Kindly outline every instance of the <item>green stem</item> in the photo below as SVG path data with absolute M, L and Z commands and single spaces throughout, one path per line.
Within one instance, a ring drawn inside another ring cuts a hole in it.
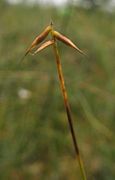
M 64 103 L 67 115 L 69 125 L 71 133 L 71 135 L 72 137 L 75 150 L 78 160 L 80 168 L 82 175 L 83 180 L 87 180 L 85 171 L 84 167 L 80 153 L 77 141 L 75 135 L 74 129 L 73 126 L 71 113 L 69 104 L 68 97 L 65 85 L 63 74 L 62 69 L 61 62 L 57 46 L 55 38 L 53 36 L 54 42 L 53 47 L 55 56 L 56 58 L 57 69 L 59 78 L 60 84 L 61 89 L 64 101 Z

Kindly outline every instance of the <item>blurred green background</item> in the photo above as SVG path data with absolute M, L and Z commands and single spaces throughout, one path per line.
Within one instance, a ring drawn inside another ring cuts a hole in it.
M 0 2 L 0 180 L 21 180 L 25 179 L 55 180 L 81 180 L 81 173 L 76 158 L 68 125 L 62 97 L 59 86 L 57 73 L 54 55 L 51 46 L 35 56 L 28 55 L 21 65 L 19 62 L 25 51 L 35 37 L 49 24 L 51 19 L 53 19 L 55 29 L 63 33 L 73 41 L 76 45 L 87 53 L 88 58 L 85 58 L 74 50 L 61 43 L 58 43 L 66 83 L 74 121 L 74 126 L 76 133 L 78 142 L 89 180 L 115 180 L 115 140 L 114 136 L 115 126 L 115 13 L 101 10 L 99 6 L 91 4 L 90 8 L 84 8 L 81 6 L 74 6 L 70 3 L 63 7 L 57 8 L 52 6 L 28 5 L 21 4 L 15 5 L 10 5 L 2 0 Z

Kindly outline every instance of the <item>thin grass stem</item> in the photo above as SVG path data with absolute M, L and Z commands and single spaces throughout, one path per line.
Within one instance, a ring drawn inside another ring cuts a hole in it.
M 82 176 L 82 178 L 83 180 L 87 180 L 86 176 L 86 172 L 85 171 L 84 166 L 80 153 L 78 145 L 75 134 L 73 126 L 72 118 L 71 113 L 70 107 L 68 99 L 68 97 L 65 85 L 63 73 L 62 69 L 61 62 L 57 46 L 56 42 L 55 37 L 53 37 L 54 41 L 53 47 L 55 58 L 56 56 L 56 60 L 58 75 L 60 83 L 60 86 L 62 93 L 64 101 L 64 103 L 67 115 L 69 126 L 71 133 L 72 138 L 74 147 L 75 149 L 76 155 L 78 159 L 78 161 L 80 168 Z

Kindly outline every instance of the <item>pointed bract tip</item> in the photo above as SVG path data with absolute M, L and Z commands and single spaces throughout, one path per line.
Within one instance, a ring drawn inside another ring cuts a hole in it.
M 51 19 L 50 25 L 53 26 L 54 25 L 52 20 Z

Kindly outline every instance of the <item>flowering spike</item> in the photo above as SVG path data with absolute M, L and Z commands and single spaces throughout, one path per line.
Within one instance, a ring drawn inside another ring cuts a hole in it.
M 61 41 L 67 45 L 75 49 L 80 53 L 84 55 L 86 54 L 81 50 L 69 39 L 67 37 L 56 31 L 53 31 L 53 34 L 55 38 Z
M 41 45 L 33 54 L 34 55 L 41 51 L 42 50 L 46 48 L 54 43 L 54 40 L 50 40 L 46 42 Z

